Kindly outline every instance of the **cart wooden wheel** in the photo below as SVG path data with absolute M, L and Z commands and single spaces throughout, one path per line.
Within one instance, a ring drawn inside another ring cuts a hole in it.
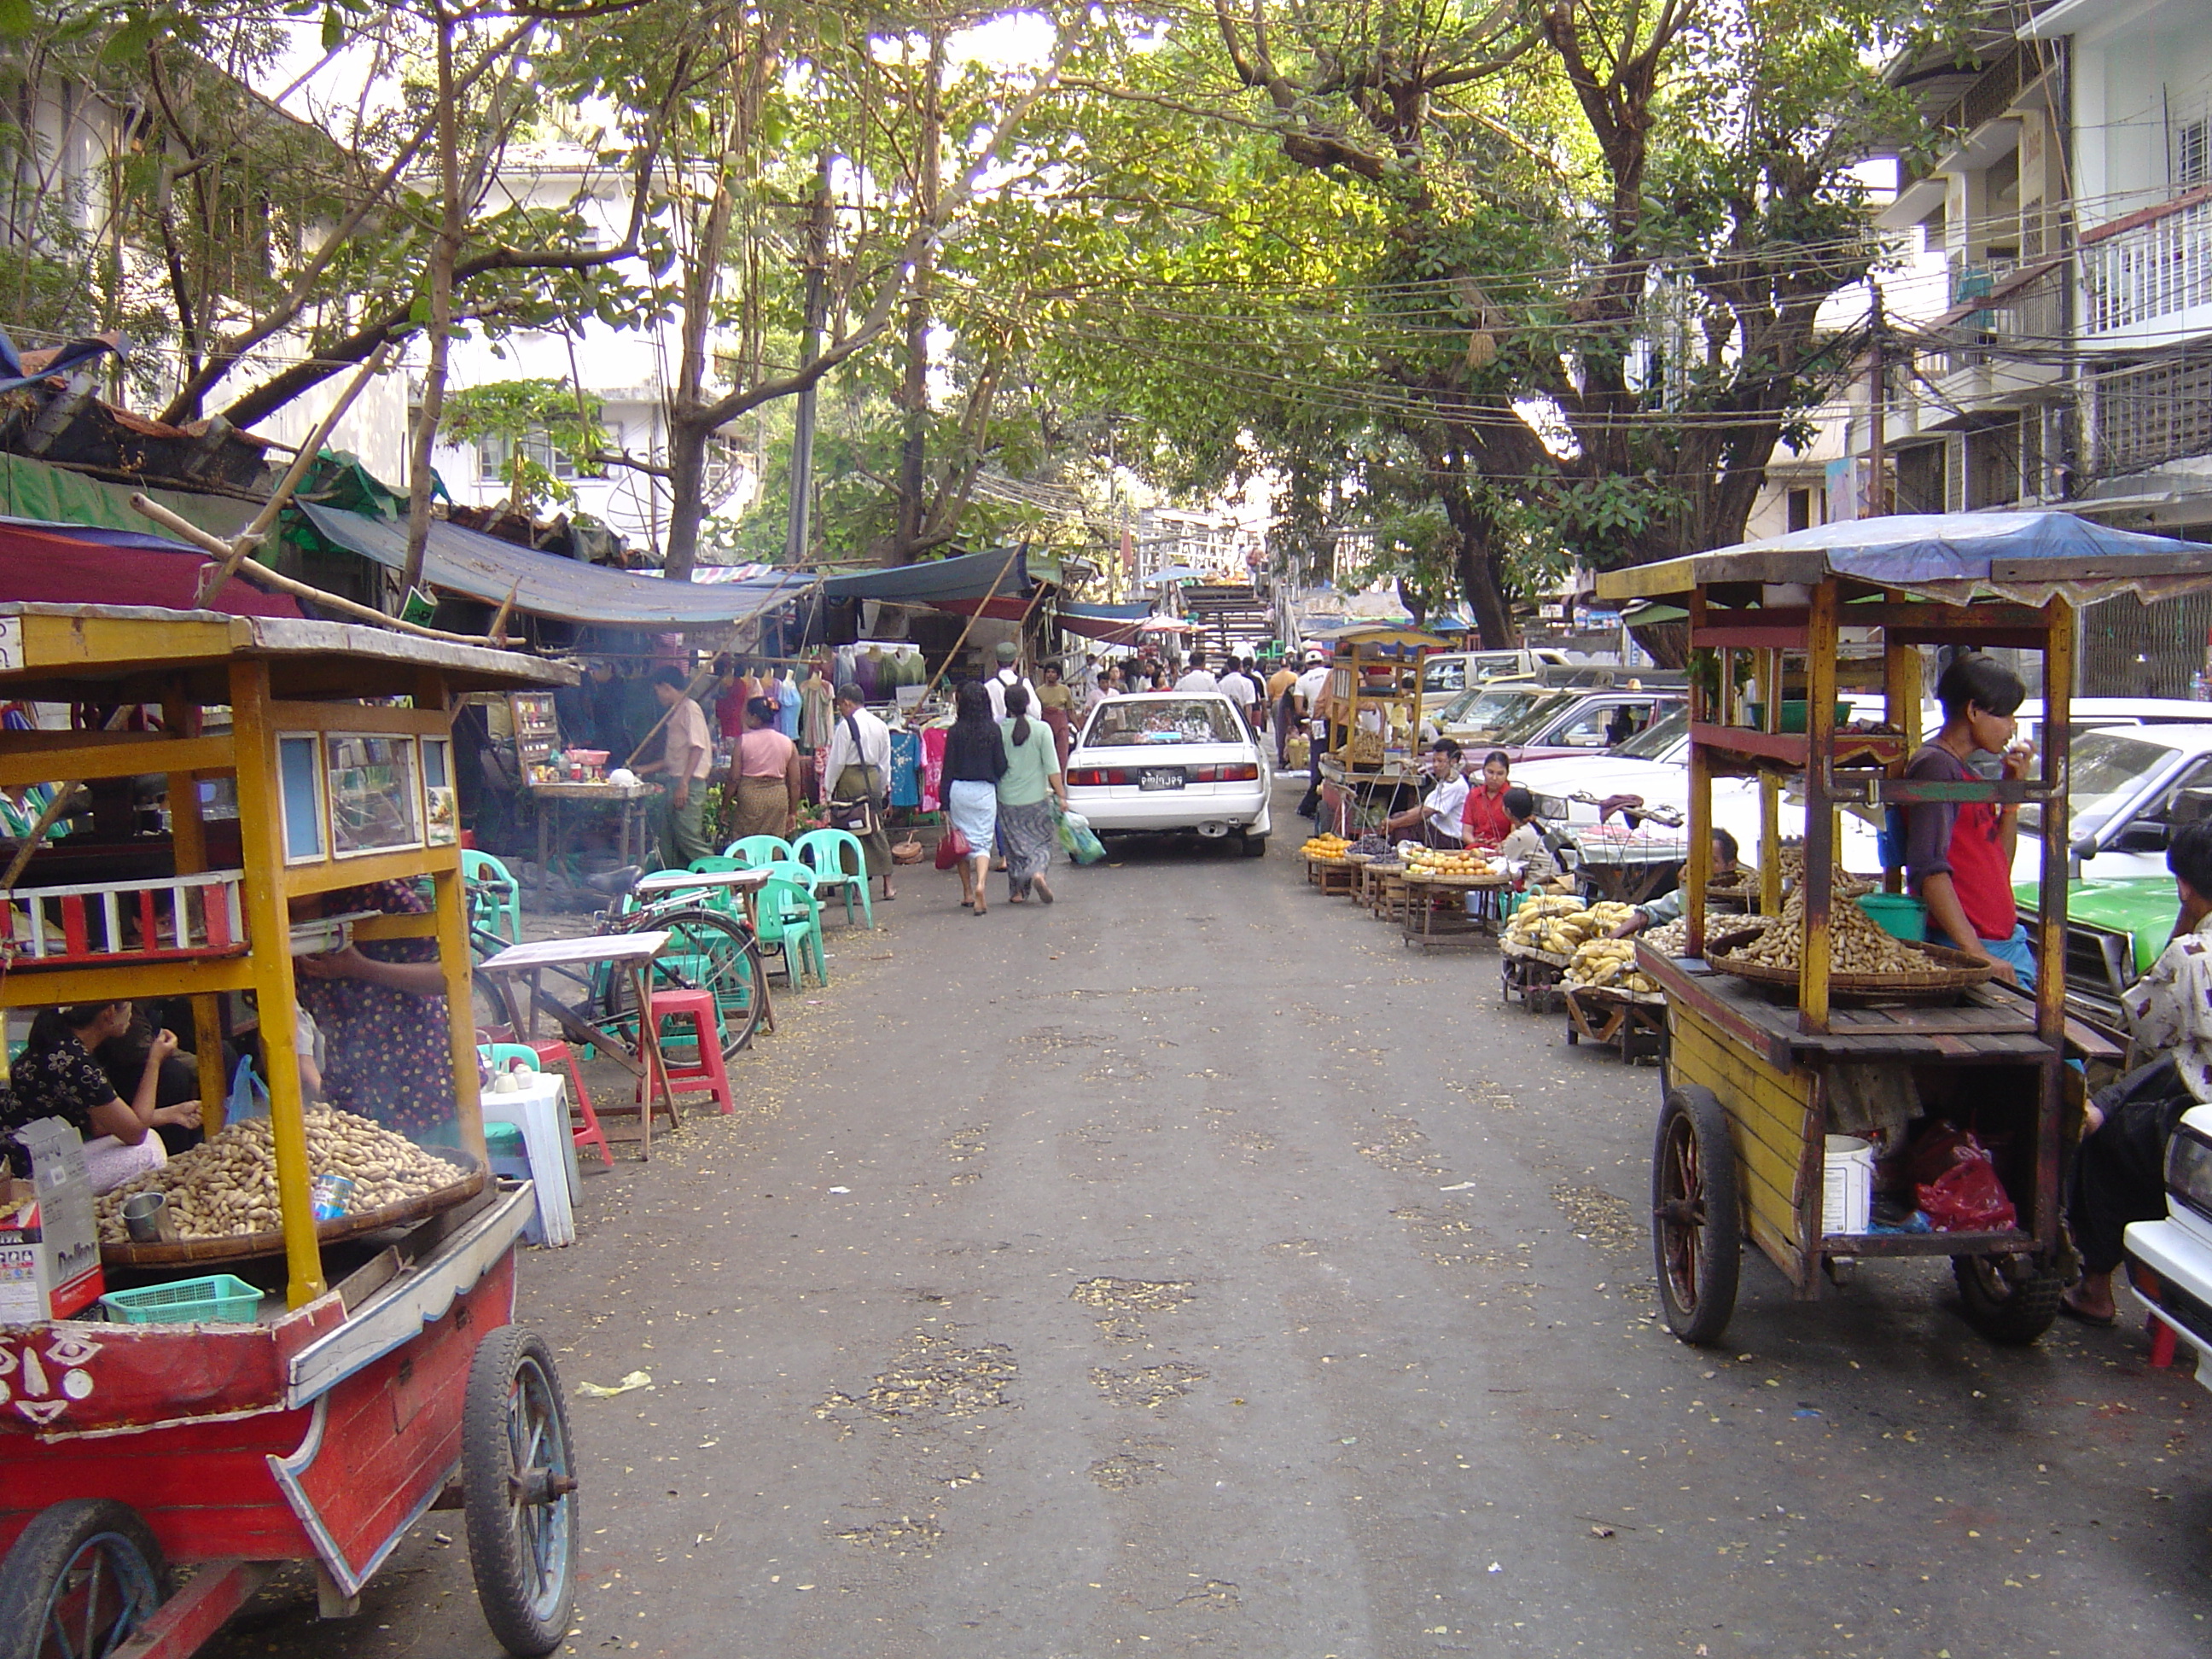
M 472 1567 L 482 1608 L 493 1633 L 511 1653 L 530 1659 L 553 1651 L 566 1638 L 573 1607 L 578 1527 L 573 1450 L 559 1379 L 549 1350 L 537 1333 L 507 1325 L 487 1334 L 472 1358 L 464 1410 L 462 1482 Z
M 1653 1239 L 1662 1306 L 1668 1326 L 1678 1338 L 1693 1345 L 1717 1340 L 1731 1316 L 1741 1267 L 1741 1231 L 1736 1164 L 1724 1109 L 1711 1091 L 1686 1086 L 1668 1091 L 1656 1136 L 1653 1169 Z
M 2035 1342 L 2054 1323 L 2067 1281 L 2047 1270 L 2044 1256 L 1960 1255 L 1951 1258 L 1964 1317 L 1986 1340 L 2002 1346 L 2024 1346 Z
M 116 1651 L 158 1607 L 167 1593 L 161 1549 L 142 1519 L 126 1504 L 106 1499 L 77 1499 L 51 1505 L 33 1518 L 0 1565 L 0 1659 L 102 1659 Z

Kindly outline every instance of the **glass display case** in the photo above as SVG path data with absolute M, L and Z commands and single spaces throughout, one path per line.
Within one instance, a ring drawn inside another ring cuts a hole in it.
M 422 799 L 418 788 L 416 742 L 412 737 L 330 732 L 324 737 L 331 855 L 343 858 L 424 845 Z

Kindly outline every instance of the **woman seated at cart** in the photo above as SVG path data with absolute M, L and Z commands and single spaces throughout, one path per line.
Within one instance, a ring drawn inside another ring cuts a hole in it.
M 2083 1278 L 2062 1298 L 2061 1311 L 2086 1323 L 2109 1328 L 2117 1321 L 2111 1277 L 2124 1258 L 2124 1231 L 2130 1222 L 2159 1219 L 2167 1213 L 2164 1172 L 2166 1145 L 2184 1114 L 2199 1104 L 2212 1103 L 2212 821 L 2198 821 L 2179 829 L 2166 854 L 2180 905 L 2173 937 L 2157 962 L 2125 994 L 2123 1003 L 2136 1052 L 2158 1052 L 2159 1056 L 2100 1092 L 2087 1107 L 2087 1127 L 2072 1170 L 2067 1211 L 2082 1264 Z
M 96 1196 L 167 1162 L 167 1152 L 156 1129 L 167 1124 L 199 1126 L 201 1104 L 196 1098 L 165 1107 L 156 1104 L 161 1065 L 177 1048 L 176 1036 L 166 1029 L 154 1035 L 131 1099 L 123 1098 L 93 1054 L 100 1045 L 131 1029 L 133 1006 L 127 1000 L 44 1009 L 34 1018 L 25 1052 L 14 1061 L 9 1087 L 0 1100 L 0 1131 L 14 1130 L 43 1117 L 60 1117 L 83 1137 L 88 1177 Z
M 295 958 L 299 1001 L 313 1017 L 323 1040 L 322 1093 L 332 1107 L 364 1116 L 420 1144 L 458 1145 L 458 1109 L 451 1060 L 444 973 L 434 939 L 424 938 L 361 942 L 338 951 Z M 324 895 L 319 907 L 313 900 L 295 902 L 295 917 L 373 910 L 389 915 L 425 915 L 431 906 L 410 882 L 392 881 Z
M 1906 813 L 1906 864 L 1910 889 L 1927 904 L 1928 939 L 1997 965 L 1999 979 L 2028 985 L 2036 973 L 2025 927 L 2018 922 L 2010 874 L 2017 837 L 2018 804 L 1937 802 L 1913 805 Z M 1913 757 L 1905 773 L 1908 779 L 1956 782 L 1980 781 L 1968 763 L 1978 751 L 2002 755 L 2004 778 L 2016 781 L 2027 776 L 2033 757 L 2033 745 L 2016 742 L 2014 712 L 2026 695 L 2019 678 L 1990 657 L 1961 655 L 1943 672 L 1936 693 L 1946 715 L 1941 731 Z
M 1501 844 L 1514 827 L 1503 801 L 1510 783 L 1510 761 L 1503 750 L 1492 750 L 1483 761 L 1480 787 L 1469 790 L 1462 816 L 1464 843 L 1469 847 L 1493 848 Z
M 1516 786 L 1505 790 L 1501 799 L 1511 826 L 1497 849 L 1499 856 L 1506 860 L 1526 863 L 1528 879 L 1533 882 L 1545 881 L 1559 873 L 1559 866 L 1545 839 L 1541 825 L 1535 818 L 1534 797 L 1528 790 Z

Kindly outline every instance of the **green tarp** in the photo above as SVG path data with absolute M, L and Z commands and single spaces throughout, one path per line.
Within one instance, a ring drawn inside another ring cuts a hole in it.
M 178 539 L 130 507 L 133 488 L 107 483 L 13 453 L 0 453 L 0 516 L 123 530 Z M 257 509 L 254 503 L 228 498 L 155 489 L 143 492 L 191 523 L 228 541 L 248 523 Z

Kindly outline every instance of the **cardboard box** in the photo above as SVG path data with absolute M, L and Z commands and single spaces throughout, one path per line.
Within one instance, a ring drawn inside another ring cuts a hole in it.
M 15 1132 L 15 1139 L 33 1158 L 33 1173 L 27 1195 L 18 1182 L 14 1209 L 0 1214 L 0 1326 L 67 1318 L 97 1300 L 105 1288 L 90 1188 L 78 1133 L 61 1118 L 38 1120 Z

